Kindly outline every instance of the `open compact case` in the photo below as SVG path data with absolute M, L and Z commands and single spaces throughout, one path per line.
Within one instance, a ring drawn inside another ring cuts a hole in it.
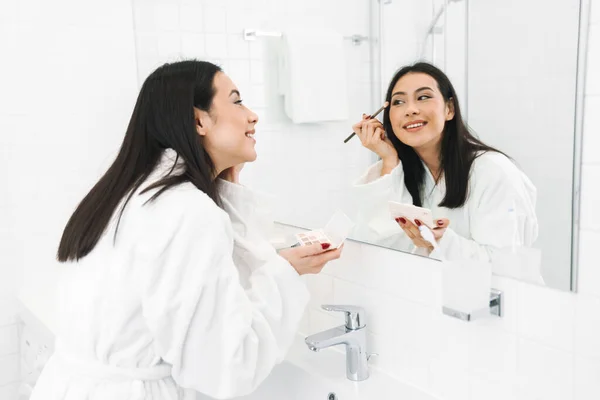
M 314 244 L 330 244 L 329 250 L 338 249 L 345 241 L 354 225 L 351 219 L 345 215 L 342 211 L 338 210 L 333 215 L 324 228 L 307 232 L 301 233 L 295 235 L 297 242 L 293 247 L 313 245 Z
M 388 204 L 391 216 L 395 219 L 402 217 L 407 219 L 415 224 L 415 220 L 419 219 L 418 220 L 429 228 L 431 229 L 435 227 L 431 210 L 422 207 L 418 207 L 411 204 L 397 203 L 399 202 L 389 201 Z

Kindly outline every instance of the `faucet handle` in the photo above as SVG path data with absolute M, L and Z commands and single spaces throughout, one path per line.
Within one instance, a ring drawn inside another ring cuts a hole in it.
M 325 311 L 343 312 L 345 313 L 345 325 L 347 329 L 352 330 L 363 328 L 366 326 L 366 322 L 365 311 L 362 307 L 350 305 L 322 305 L 322 309 L 327 310 Z

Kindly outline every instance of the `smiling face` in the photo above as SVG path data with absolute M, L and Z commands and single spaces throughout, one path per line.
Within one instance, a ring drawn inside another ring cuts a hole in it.
M 440 142 L 444 131 L 445 123 L 454 117 L 454 109 L 452 101 L 446 101 L 439 89 L 436 80 L 430 75 L 423 73 L 408 73 L 397 81 L 393 89 L 390 102 L 389 117 L 394 134 L 402 142 L 418 150 L 427 147 L 433 146 L 437 147 Z
M 215 165 L 217 174 L 230 167 L 243 163 L 254 161 L 257 156 L 255 149 L 256 142 L 254 138 L 255 125 L 258 121 L 258 116 L 242 104 L 242 100 L 238 89 L 228 76 L 220 72 L 215 75 L 213 84 L 215 89 L 215 95 L 209 112 L 202 111 L 196 108 L 194 110 L 198 132 L 203 138 L 203 145 Z

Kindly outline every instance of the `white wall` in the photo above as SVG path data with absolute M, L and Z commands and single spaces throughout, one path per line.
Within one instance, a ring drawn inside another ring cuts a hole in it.
M 312 333 L 343 323 L 342 316 L 322 312 L 318 307 L 324 303 L 346 303 L 366 306 L 371 350 L 380 354 L 373 363 L 381 370 L 449 400 L 511 400 L 587 400 L 600 398 L 600 264 L 595 250 L 600 248 L 600 185 L 600 94 L 600 0 L 592 0 L 586 91 L 586 113 L 585 117 L 579 276 L 579 293 L 575 294 L 531 285 L 501 277 L 494 277 L 492 286 L 504 291 L 506 298 L 504 318 L 467 323 L 442 315 L 440 309 L 440 265 L 426 259 L 368 245 L 348 242 L 341 260 L 325 268 L 322 274 L 308 278 L 313 298 L 302 327 L 303 332 Z M 339 366 L 342 377 L 344 366 Z
M 229 1 L 209 0 L 134 0 L 135 25 L 140 84 L 160 63 L 186 58 L 195 58 L 216 62 L 231 77 L 239 88 L 246 105 L 255 111 L 260 118 L 256 133 L 258 160 L 244 168 L 244 182 L 277 197 L 275 213 L 278 220 L 302 226 L 322 227 L 334 212 L 350 182 L 358 177 L 369 163 L 370 154 L 361 147 L 357 138 L 345 145 L 343 141 L 351 131 L 351 125 L 361 119 L 361 114 L 371 112 L 380 105 L 372 104 L 370 93 L 369 44 L 355 46 L 348 39 L 345 43 L 350 117 L 349 121 L 294 125 L 284 114 L 282 97 L 277 94 L 277 38 L 261 38 L 252 42 L 244 41 L 242 33 L 245 28 L 283 32 L 290 26 L 312 29 L 319 27 L 328 27 L 348 36 L 356 34 L 367 36 L 369 32 L 369 0 L 316 0 L 296 1 L 266 0 L 233 0 Z M 324 201 L 317 193 L 327 193 L 328 199 Z
M 466 104 L 466 89 L 465 85 L 466 71 L 465 53 L 466 47 L 466 1 L 454 2 L 449 2 L 445 12 L 441 14 L 435 26 L 442 31 L 431 34 L 426 34 L 438 11 L 444 7 L 444 0 L 432 0 L 428 1 L 414 0 L 412 1 L 393 1 L 383 6 L 381 22 L 382 30 L 382 95 L 385 95 L 389 81 L 393 75 L 399 68 L 421 60 L 432 63 L 445 71 L 453 83 L 461 104 Z M 466 114 L 466 107 L 463 106 L 463 114 Z
M 542 274 L 547 285 L 565 290 L 570 288 L 571 248 L 568 244 L 572 235 L 571 224 L 573 169 L 574 126 L 576 83 L 579 0 L 565 0 L 548 7 L 536 0 L 507 0 L 500 2 L 471 1 L 469 5 L 469 105 L 469 124 L 482 140 L 511 155 L 537 188 L 538 198 L 536 209 L 541 233 L 534 247 L 542 249 Z
M 418 58 L 422 51 L 425 55 L 424 59 L 431 60 L 431 36 L 428 42 L 423 42 L 426 40 L 425 33 L 432 19 L 433 7 L 433 1 L 412 0 L 414 1 L 393 1 L 388 4 L 384 4 L 382 8 L 381 25 L 381 46 L 382 58 L 381 62 L 382 92 L 382 97 L 385 96 L 390 79 L 400 67 L 415 62 Z M 425 51 L 422 46 L 426 46 Z
M 38 286 L 52 286 L 57 270 L 55 255 L 63 228 L 77 204 L 106 168 L 122 139 L 137 94 L 132 11 L 130 2 L 118 0 L 99 2 L 67 0 L 3 0 L 0 4 L 0 178 L 2 184 L 0 199 L 0 399 L 13 399 L 17 385 L 19 361 L 14 316 L 17 310 L 15 294 L 26 285 L 33 291 Z

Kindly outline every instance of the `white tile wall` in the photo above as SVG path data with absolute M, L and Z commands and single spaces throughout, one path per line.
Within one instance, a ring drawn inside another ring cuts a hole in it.
M 0 292 L 0 399 L 12 400 L 17 398 L 14 395 L 19 378 L 20 365 L 19 360 L 19 343 L 17 322 L 15 316 L 17 311 L 16 302 L 12 296 L 3 295 Z
M 596 297 L 581 295 L 576 297 L 575 308 L 575 350 L 576 354 L 580 354 L 600 361 L 600 297 Z
M 575 297 L 572 293 L 553 290 L 545 287 L 534 286 L 519 282 L 519 292 L 518 336 L 569 352 L 573 352 L 575 319 Z M 555 321 L 562 321 L 558 325 Z
M 0 293 L 0 327 L 12 325 L 16 323 L 16 314 L 18 310 L 18 306 L 13 290 L 9 290 L 9 287 L 4 287 Z M 20 284 L 20 280 L 14 279 L 8 274 L 6 274 L 4 270 L 0 270 L 0 274 L 9 281 L 12 281 L 13 284 Z
M 578 280 L 578 290 L 580 295 L 593 296 L 600 297 L 600 285 L 597 284 L 600 282 L 600 269 L 598 266 L 600 262 L 597 252 L 598 246 L 600 243 L 600 232 L 582 230 L 580 236 L 580 244 Z
M 472 377 L 470 385 L 470 398 L 473 399 L 497 400 L 516 399 L 517 397 L 517 387 L 510 383 L 500 383 L 474 377 Z
M 19 381 L 20 368 L 19 359 L 19 354 L 11 354 L 11 355 L 0 357 L 0 387 L 14 383 Z
M 597 25 L 600 21 L 600 4 L 596 1 L 598 0 L 592 0 L 590 6 L 590 24 L 593 25 Z
M 584 132 L 589 133 L 584 136 L 582 154 L 584 164 L 588 165 L 600 165 L 600 113 L 597 111 L 600 110 L 600 95 L 590 95 L 588 94 L 585 99 L 585 111 Z
M 573 383 L 574 379 L 573 354 L 550 348 L 538 343 L 520 339 L 518 345 L 518 357 L 517 370 L 519 400 L 543 399 L 548 400 L 573 400 Z M 593 396 L 584 399 L 594 398 Z
M 429 389 L 435 394 L 446 399 L 464 399 L 468 397 L 469 369 L 469 345 L 470 341 L 469 334 L 469 326 L 456 319 L 448 318 L 434 311 L 430 321 L 432 330 L 431 335 L 426 335 L 419 340 L 427 340 L 431 350 L 431 361 L 429 367 Z
M 476 326 L 470 329 L 469 336 L 469 351 L 468 359 L 470 379 L 510 387 L 515 385 L 517 381 L 517 361 L 518 357 L 517 348 L 517 342 L 518 340 L 516 335 L 485 327 Z M 490 364 L 490 360 L 496 361 Z
M 593 399 L 598 398 L 598 394 L 600 393 L 600 360 L 586 358 L 580 357 L 576 357 L 575 362 L 574 373 L 575 395 L 575 399 Z
M 582 169 L 581 200 L 580 217 L 581 229 L 592 231 L 600 231 L 597 221 L 600 219 L 600 207 L 597 206 L 600 204 L 600 185 L 597 184 L 600 182 L 600 164 L 588 164 L 584 163 Z M 597 135 L 600 131 L 591 131 L 591 133 Z
M 16 383 L 9 384 L 2 386 L 0 386 L 0 398 L 3 399 L 10 400 L 17 399 L 19 387 L 19 382 L 14 382 Z
M 19 350 L 16 334 L 15 316 L 18 310 L 15 296 L 25 283 L 40 282 L 51 284 L 56 250 L 64 224 L 75 206 L 106 166 L 122 139 L 137 93 L 132 7 L 129 1 L 111 0 L 103 2 L 75 2 L 68 0 L 5 0 L 0 3 L 0 53 L 3 61 L 0 67 L 0 179 L 3 183 L 0 207 L 0 399 L 15 400 L 19 375 Z
M 1 357 L 13 354 L 17 352 L 19 343 L 18 334 L 18 329 L 16 324 L 13 324 L 5 326 L 0 326 L 0 357 Z
M 600 95 L 600 77 L 592 71 L 600 71 L 600 44 L 597 42 L 600 42 L 600 26 L 598 22 L 590 24 L 588 43 L 589 48 L 587 57 L 588 69 L 591 73 L 588 74 L 586 78 L 586 93 L 589 95 Z

